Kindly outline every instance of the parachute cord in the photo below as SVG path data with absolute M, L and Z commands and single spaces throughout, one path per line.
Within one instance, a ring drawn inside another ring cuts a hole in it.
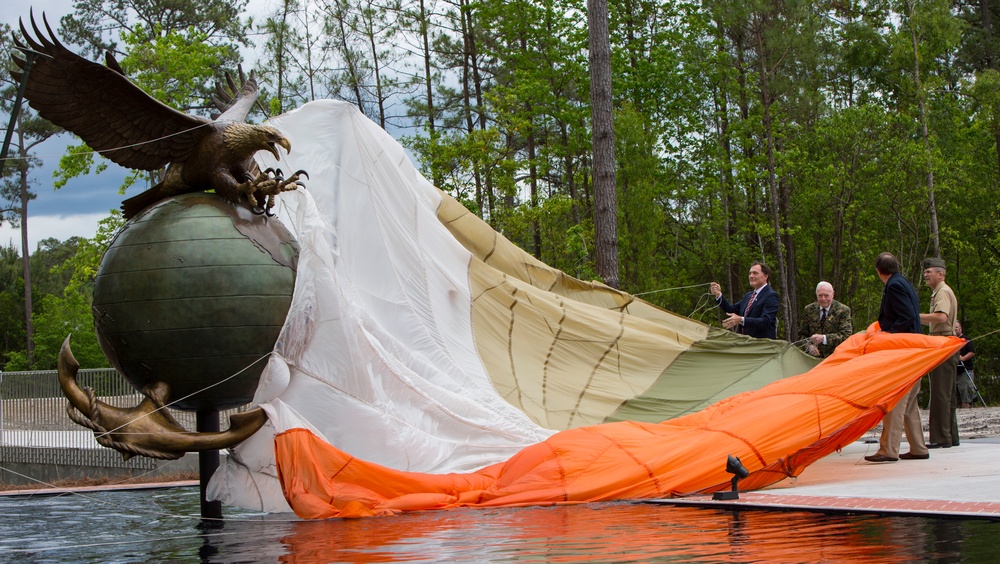
M 195 395 L 222 384 L 238 376 L 262 360 L 275 353 L 272 351 L 265 354 L 235 373 L 219 381 L 209 385 L 192 393 L 160 406 L 153 410 L 127 422 L 113 429 L 111 429 L 99 435 L 95 433 L 95 439 L 99 439 L 124 427 L 135 421 L 137 421 L 161 410 L 176 404 Z
M 1000 332 L 1000 329 L 996 329 L 994 330 L 989 332 L 978 336 L 974 338 L 970 339 L 967 340 L 972 341 L 973 341 L 986 337 L 995 333 Z
M 190 132 L 198 129 L 216 124 L 216 122 L 207 122 L 196 126 L 174 133 L 157 138 L 132 144 L 104 149 L 96 150 L 73 152 L 66 155 L 47 155 L 39 156 L 35 155 L 6 157 L 2 160 L 7 161 L 22 160 L 26 158 L 43 159 L 41 160 L 59 158 L 63 156 L 78 156 L 97 153 L 98 154 L 122 150 L 157 142 Z
M 630 294 L 635 297 L 656 293 L 684 289 L 693 288 L 710 285 L 712 283 L 703 283 L 699 284 L 677 287 L 665 288 L 656 290 L 638 293 Z
M 709 291 L 700 295 L 695 308 L 688 317 L 697 319 L 702 322 L 701 317 L 709 311 L 718 307 L 718 303 L 713 299 L 705 300 L 706 297 L 714 297 Z M 698 317 L 696 318 L 696 313 Z

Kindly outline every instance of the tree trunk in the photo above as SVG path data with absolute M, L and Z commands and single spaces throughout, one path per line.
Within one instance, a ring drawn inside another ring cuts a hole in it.
M 533 256 L 540 260 L 542 259 L 541 248 L 541 234 L 539 216 L 539 207 L 540 203 L 538 181 L 538 168 L 536 162 L 536 145 L 535 134 L 532 126 L 529 121 L 529 130 L 526 141 L 529 171 L 530 203 L 533 214 L 531 224 L 533 243 Z M 526 106 L 526 112 L 530 117 L 532 113 L 532 106 L 529 102 Z
M 620 288 L 617 235 L 617 213 L 611 72 L 610 57 L 610 43 L 608 23 L 608 4 L 606 0 L 588 0 L 588 18 L 591 82 L 591 113 L 593 125 L 594 183 L 594 213 L 597 274 L 602 277 L 606 284 L 614 288 Z
M 462 66 L 461 75 L 463 112 L 466 124 L 466 135 L 470 137 L 475 133 L 475 123 L 473 115 L 472 94 L 473 69 L 475 58 L 475 45 L 471 27 L 472 23 L 470 11 L 469 0 L 460 0 L 460 27 L 463 44 Z M 475 196 L 478 212 L 481 217 L 485 215 L 482 176 L 479 159 L 472 162 Z
M 429 27 L 424 0 L 420 0 L 419 4 L 420 14 L 420 26 L 419 26 L 423 49 L 422 57 L 425 77 L 424 78 L 425 82 L 428 128 L 428 133 L 433 139 L 435 132 L 435 113 L 433 95 L 433 87 L 431 69 L 431 51 L 429 45 Z M 441 185 L 440 179 L 434 177 L 435 185 Z
M 989 0 L 980 0 L 979 4 L 983 34 L 987 39 L 985 42 L 985 56 L 987 68 L 996 70 L 998 66 L 993 47 L 993 43 L 992 14 Z
M 462 19 L 463 41 L 467 68 L 463 69 L 463 73 L 468 73 L 466 88 L 472 88 L 469 94 L 475 99 L 467 104 L 470 135 L 473 131 L 473 122 L 480 131 L 486 132 L 488 128 L 483 99 L 484 81 L 481 74 L 475 21 L 473 8 L 469 0 L 460 0 L 460 14 Z M 496 206 L 492 175 L 488 173 L 488 165 L 484 168 L 483 162 L 477 161 L 474 166 L 474 172 L 477 194 L 477 200 L 481 217 L 494 226 L 493 213 Z
M 365 33 L 367 37 L 371 54 L 371 63 L 374 76 L 375 100 L 377 106 L 379 126 L 384 130 L 386 127 L 386 113 L 385 102 L 388 96 L 383 90 L 381 63 L 378 48 L 378 40 L 371 14 L 363 13 L 365 28 Z
M 722 198 L 722 207 L 725 241 L 732 241 L 735 235 L 736 212 L 733 176 L 733 167 L 731 130 L 729 120 L 729 103 L 728 94 L 720 84 L 716 91 L 719 120 L 719 141 L 722 151 L 719 175 L 719 179 Z M 726 262 L 724 266 L 727 279 L 723 281 L 730 295 L 737 279 L 734 275 L 734 266 L 729 258 L 730 254 L 726 253 Z M 717 38 L 721 40 L 726 37 L 725 29 L 721 21 L 716 21 Z M 725 49 L 723 42 L 719 40 L 717 50 L 720 56 L 724 55 Z
M 30 255 L 28 243 L 28 212 L 29 192 L 27 159 L 27 154 L 22 151 L 19 169 L 20 195 L 20 227 L 24 289 L 25 324 L 27 361 L 29 367 L 34 367 L 34 336 L 33 319 L 32 280 L 30 266 Z M 23 139 L 19 146 L 24 147 Z
M 775 144 L 772 127 L 771 107 L 773 102 L 770 90 L 769 71 L 767 67 L 766 48 L 764 41 L 765 16 L 758 16 L 755 33 L 758 50 L 760 92 L 763 111 L 763 120 L 767 158 L 767 183 L 770 194 L 771 212 L 774 232 L 775 250 L 778 266 L 779 279 L 781 283 L 781 296 L 786 340 L 791 340 L 792 321 L 790 312 L 791 306 L 789 299 L 790 289 L 788 271 L 786 265 L 781 226 L 781 210 L 778 184 L 776 175 L 775 152 Z
M 915 27 L 916 23 L 914 19 L 914 4 L 908 0 L 907 5 L 909 24 L 914 60 L 914 80 L 921 124 L 921 131 L 926 158 L 927 176 L 928 200 L 934 256 L 941 257 L 940 237 L 934 190 L 933 155 L 929 135 L 927 110 L 921 82 L 919 62 L 918 40 Z
M 333 14 L 339 33 L 339 48 L 341 49 L 347 69 L 349 84 L 353 92 L 358 109 L 364 113 L 364 100 L 361 91 L 361 78 L 356 59 L 356 55 L 351 49 L 348 40 L 348 29 L 345 21 L 348 16 L 350 8 L 345 2 L 339 0 L 334 3 L 335 11 Z

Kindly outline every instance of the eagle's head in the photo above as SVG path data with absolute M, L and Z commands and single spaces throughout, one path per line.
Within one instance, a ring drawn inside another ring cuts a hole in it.
M 243 157 L 249 157 L 261 150 L 269 151 L 279 161 L 281 157 L 277 147 L 283 147 L 287 154 L 291 149 L 291 142 L 274 127 L 235 122 L 228 125 L 223 133 L 226 147 L 234 153 Z

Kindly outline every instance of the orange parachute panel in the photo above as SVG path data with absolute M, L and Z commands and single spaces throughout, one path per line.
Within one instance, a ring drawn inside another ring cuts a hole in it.
M 759 488 L 798 474 L 811 463 L 857 439 L 877 423 L 922 376 L 957 351 L 964 344 L 960 338 L 884 333 L 874 323 L 867 332 L 853 335 L 826 360 L 808 372 L 718 402 L 700 412 L 660 423 L 617 422 L 570 429 L 522 450 L 508 460 L 467 474 L 429 474 L 399 471 L 354 458 L 305 429 L 294 428 L 275 436 L 279 479 L 290 506 L 301 518 L 359 517 L 429 509 L 563 504 L 628 499 L 657 498 L 710 492 L 728 488 L 732 476 L 725 472 L 726 455 L 738 456 L 751 474 L 741 482 L 741 489 Z

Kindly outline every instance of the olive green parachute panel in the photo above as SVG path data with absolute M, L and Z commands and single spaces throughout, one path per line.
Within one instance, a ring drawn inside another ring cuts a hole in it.
M 655 423 L 696 412 L 716 402 L 743 392 L 756 390 L 775 381 L 806 372 L 819 363 L 819 359 L 807 355 L 786 341 L 751 338 L 714 327 L 706 339 L 695 343 L 686 351 L 679 355 L 650 388 L 643 393 L 624 402 L 617 411 L 608 417 L 607 421 L 631 420 Z

